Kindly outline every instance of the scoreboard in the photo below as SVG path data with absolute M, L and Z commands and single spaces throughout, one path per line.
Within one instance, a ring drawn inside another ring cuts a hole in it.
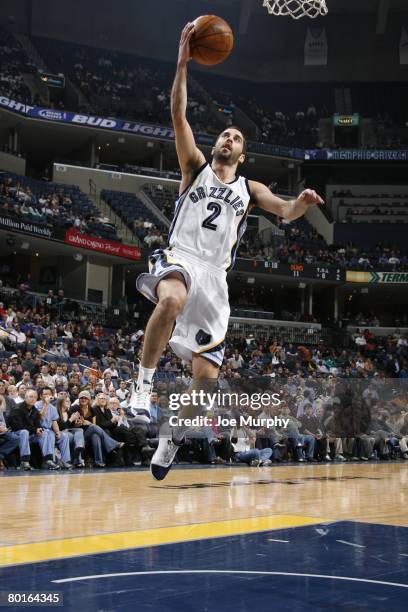
M 302 264 L 285 264 L 280 262 L 242 259 L 236 259 L 235 271 L 271 274 L 290 277 L 301 280 L 303 279 L 318 280 L 337 282 L 346 282 L 346 274 L 344 269 L 333 266 Z

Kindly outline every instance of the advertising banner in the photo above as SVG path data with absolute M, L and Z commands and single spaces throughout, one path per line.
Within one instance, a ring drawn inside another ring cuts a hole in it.
M 304 160 L 329 161 L 408 161 L 408 149 L 394 150 L 371 150 L 349 149 L 330 150 L 328 149 L 308 149 L 304 151 Z
M 400 284 L 404 283 L 404 284 L 408 283 L 408 272 L 399 272 L 395 271 L 387 272 L 365 271 L 346 271 L 346 282 L 380 284 L 393 284 L 397 283 Z
M 121 119 L 88 115 L 62 110 L 49 109 L 27 105 L 4 96 L 0 96 L 0 107 L 26 117 L 57 123 L 61 123 L 106 130 L 111 132 L 128 133 L 163 140 L 175 141 L 174 130 L 170 127 L 161 126 L 139 122 L 132 122 Z M 248 142 L 248 152 L 279 157 L 309 161 L 408 161 L 408 149 L 394 150 L 378 150 L 342 149 L 338 150 L 322 149 L 304 149 L 260 142 Z M 207 134 L 195 134 L 195 138 L 198 145 L 204 145 L 208 146 L 213 144 L 215 137 Z
M 101 238 L 97 238 L 84 234 L 80 233 L 75 230 L 70 230 L 66 232 L 65 239 L 65 243 L 81 248 L 99 252 L 108 255 L 112 255 L 134 260 L 141 260 L 142 252 L 140 248 L 115 242 Z
M 14 231 L 39 237 L 50 239 L 60 239 L 61 237 L 55 235 L 54 229 L 47 226 L 45 226 L 4 215 L 0 215 L 0 229 L 4 229 L 10 231 Z

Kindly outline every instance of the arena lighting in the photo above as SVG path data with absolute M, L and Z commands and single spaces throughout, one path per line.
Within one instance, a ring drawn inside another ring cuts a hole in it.
M 253 277 L 248 277 L 247 280 L 247 284 L 255 284 L 255 278 Z
M 27 241 L 25 241 L 21 243 L 21 249 L 24 250 L 28 250 L 30 247 L 30 243 Z
M 76 261 L 81 262 L 83 259 L 83 255 L 79 253 L 75 253 L 73 256 L 73 259 Z
M 147 148 L 152 148 L 154 147 L 154 143 L 150 141 L 149 140 L 146 144 Z
M 305 289 L 306 287 L 306 283 L 300 282 L 298 286 L 299 289 Z

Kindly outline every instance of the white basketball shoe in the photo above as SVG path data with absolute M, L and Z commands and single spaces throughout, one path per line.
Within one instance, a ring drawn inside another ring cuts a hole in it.
M 152 476 L 157 480 L 162 480 L 166 477 L 172 466 L 172 464 L 176 456 L 178 450 L 184 443 L 184 438 L 181 439 L 180 442 L 176 443 L 173 438 L 171 429 L 167 423 L 162 426 L 159 437 L 159 444 L 151 460 L 150 469 Z

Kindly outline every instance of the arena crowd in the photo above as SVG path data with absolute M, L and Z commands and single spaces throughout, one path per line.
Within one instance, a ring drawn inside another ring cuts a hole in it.
M 51 291 L 41 304 L 31 305 L 29 292 L 20 287 L 18 291 L 2 290 L 0 306 L 0 467 L 27 469 L 39 468 L 52 470 L 91 467 L 148 465 L 158 441 L 159 426 L 170 417 L 169 398 L 186 391 L 192 381 L 191 367 L 166 350 L 162 355 L 154 381 L 149 412 L 139 413 L 132 408 L 133 381 L 137 380 L 137 366 L 143 346 L 143 331 L 126 322 L 123 328 L 108 328 L 74 312 L 76 304 L 66 299 L 62 291 L 56 296 Z M 314 344 L 282 342 L 279 336 L 229 334 L 219 381 L 219 392 L 235 394 L 231 404 L 217 406 L 216 415 L 280 417 L 288 419 L 286 427 L 257 427 L 221 428 L 216 425 L 189 432 L 185 446 L 179 452 L 178 460 L 213 464 L 234 462 L 268 466 L 273 461 L 323 461 L 408 459 L 407 437 L 408 433 L 408 347 L 407 337 L 398 333 L 382 339 L 365 330 L 353 334 L 348 348 L 339 349 L 321 342 Z M 266 405 L 252 407 L 241 403 L 242 394 L 267 394 Z M 276 392 L 280 398 L 278 406 L 272 401 Z

